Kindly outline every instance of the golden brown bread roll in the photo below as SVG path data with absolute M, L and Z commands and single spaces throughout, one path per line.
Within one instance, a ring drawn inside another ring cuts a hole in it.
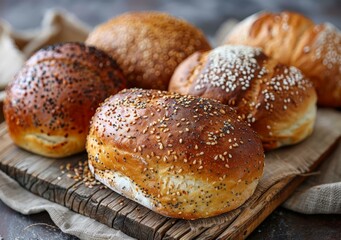
M 99 26 L 92 32 L 91 32 L 85 44 L 92 45 L 105 51 L 115 59 L 117 60 L 127 78 L 129 87 L 134 87 L 166 90 L 170 79 L 177 65 L 188 56 L 198 50 L 209 50 L 210 46 L 202 32 L 190 24 L 184 21 L 164 13 L 152 12 L 131 12 L 114 18 Z
M 48 157 L 64 157 L 84 150 L 90 120 L 100 102 L 109 96 L 123 89 L 126 83 L 121 71 L 115 61 L 103 52 L 92 47 L 87 47 L 79 43 L 68 43 L 51 46 L 40 50 L 31 57 L 7 88 L 7 95 L 4 102 L 4 113 L 10 136 L 17 145 L 29 151 Z
M 283 64 L 294 66 L 300 69 L 313 83 L 316 89 L 318 97 L 318 104 L 322 106 L 341 107 L 341 35 L 340 30 L 328 23 L 315 25 L 311 20 L 299 14 L 290 12 L 274 13 L 270 13 L 264 12 L 250 17 L 238 24 L 226 38 L 225 43 L 228 44 L 247 45 L 261 47 L 268 56 L 273 57 Z
M 238 119 L 233 109 L 216 101 L 207 99 L 154 90 L 128 89 L 110 97 L 99 107 L 94 115 L 87 140 L 87 150 L 89 157 L 89 167 L 97 179 L 112 189 L 156 212 L 166 216 L 187 219 L 205 218 L 226 212 L 236 208 L 242 204 L 253 194 L 263 170 L 264 153 L 261 142 L 255 133 L 248 127 L 246 123 Z
M 197 52 L 184 61 L 176 70 L 169 85 L 169 90 L 183 94 L 187 94 L 215 99 L 236 109 L 240 118 L 246 120 L 262 139 L 264 148 L 268 150 L 282 146 L 296 143 L 304 139 L 312 132 L 316 115 L 316 93 L 310 81 L 305 78 L 297 68 L 279 64 L 276 60 L 268 57 L 258 48 L 243 46 L 230 46 L 226 45 L 207 52 Z

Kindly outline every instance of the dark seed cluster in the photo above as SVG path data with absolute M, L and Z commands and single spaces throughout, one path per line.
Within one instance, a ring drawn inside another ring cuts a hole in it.
M 117 92 L 125 87 L 125 80 L 115 61 L 101 51 L 91 47 L 87 47 L 79 43 L 65 43 L 48 47 L 39 51 L 31 57 L 9 86 L 7 90 L 7 95 L 4 106 L 4 111 L 7 123 L 9 127 L 9 131 L 15 133 L 11 135 L 18 144 L 26 145 L 19 140 L 26 134 L 31 134 L 48 141 L 44 136 L 54 136 L 66 139 L 64 145 L 70 136 L 80 136 L 80 141 L 85 142 L 86 133 L 88 132 L 89 122 L 100 102 L 112 94 Z
M 62 165 L 60 166 L 60 170 L 62 174 L 66 173 L 66 176 L 76 181 L 77 182 L 83 182 L 85 186 L 89 188 L 93 188 L 93 187 L 101 184 L 100 189 L 108 188 L 97 181 L 94 176 L 89 169 L 88 162 L 89 161 L 79 161 L 77 165 L 71 165 L 71 163 L 67 163 L 66 165 Z

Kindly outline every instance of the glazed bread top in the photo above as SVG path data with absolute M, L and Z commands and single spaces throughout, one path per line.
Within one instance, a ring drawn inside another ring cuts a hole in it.
M 129 177 L 147 200 L 141 201 L 146 206 L 164 215 L 189 219 L 212 216 L 231 210 L 241 205 L 253 192 L 263 171 L 264 154 L 260 140 L 254 132 L 241 120 L 237 116 L 234 110 L 213 100 L 153 90 L 128 89 L 121 92 L 107 99 L 98 109 L 94 115 L 87 143 L 90 164 L 94 167 L 95 173 L 112 171 Z M 136 200 L 138 194 L 125 193 L 131 198 Z M 97 177 L 102 180 L 106 177 L 102 175 Z M 110 185 L 111 180 L 107 179 Z
M 85 142 L 90 120 L 100 102 L 112 94 L 122 90 L 126 83 L 121 71 L 116 62 L 103 52 L 92 47 L 88 47 L 79 43 L 65 43 L 47 47 L 40 50 L 31 57 L 7 88 L 7 94 L 4 104 L 4 112 L 10 135 L 16 144 L 30 151 L 47 156 L 56 157 L 61 157 L 85 150 Z

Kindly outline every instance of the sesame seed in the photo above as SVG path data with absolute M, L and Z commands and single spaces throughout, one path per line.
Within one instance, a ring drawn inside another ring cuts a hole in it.
M 218 87 L 227 92 L 233 92 L 238 86 L 242 86 L 242 90 L 246 90 L 250 85 L 250 81 L 255 77 L 254 70 L 255 69 L 259 71 L 258 76 L 261 77 L 265 74 L 265 70 L 260 67 L 257 62 L 256 57 L 261 54 L 261 49 L 243 46 L 221 46 L 209 52 L 208 58 L 209 66 L 204 73 L 201 74 L 194 90 L 199 90 L 203 89 L 205 85 L 209 84 L 214 87 Z M 223 109 L 220 113 L 225 114 Z

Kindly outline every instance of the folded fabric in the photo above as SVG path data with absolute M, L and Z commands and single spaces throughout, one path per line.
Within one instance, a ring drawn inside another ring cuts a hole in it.
M 2 59 L 0 61 L 0 90 L 4 89 L 13 76 L 21 67 L 25 61 L 25 57 L 23 53 L 16 47 L 14 42 L 10 35 L 10 29 L 7 23 L 0 21 L 0 55 Z
M 41 27 L 38 29 L 33 29 L 20 32 L 16 32 L 11 28 L 10 24 L 3 20 L 0 20 L 0 86 L 0 90 L 3 90 L 14 75 L 21 67 L 26 59 L 39 49 L 44 46 L 56 43 L 63 42 L 77 41 L 84 42 L 91 28 L 79 20 L 73 15 L 63 10 L 52 9 L 46 12 L 42 21 Z
M 341 141 L 337 147 L 337 148 L 328 159 L 324 162 L 315 175 L 310 176 L 304 183 L 297 188 L 295 192 L 283 205 L 286 208 L 298 212 L 308 214 L 341 214 Z
M 79 237 L 80 239 L 95 240 L 109 240 L 134 239 L 118 230 L 116 230 L 98 222 L 97 221 L 74 212 L 65 207 L 47 200 L 31 193 L 23 188 L 14 180 L 9 177 L 0 170 L 0 199 L 11 208 L 23 214 L 35 214 L 43 211 L 47 211 L 53 221 L 63 232 Z

